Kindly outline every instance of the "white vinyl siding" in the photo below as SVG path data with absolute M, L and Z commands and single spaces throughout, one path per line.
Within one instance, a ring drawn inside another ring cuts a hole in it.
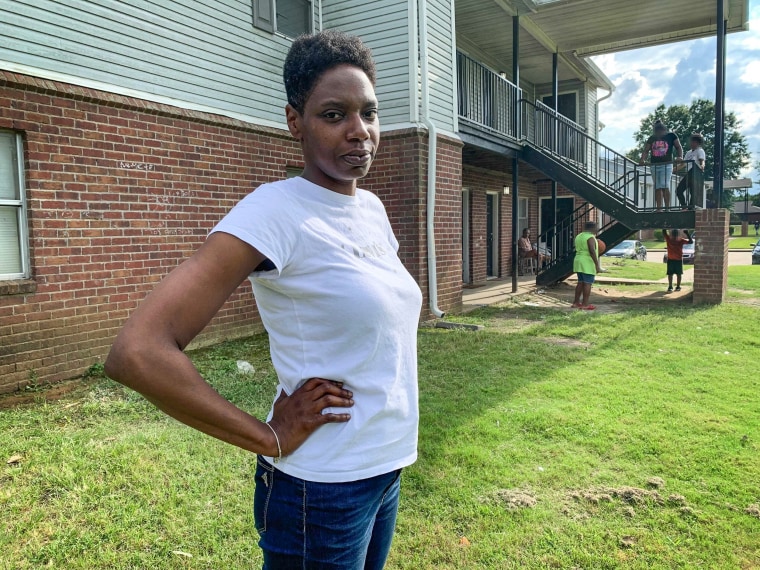
M 59 0 L 18 0 L 0 5 L 0 60 L 59 73 L 249 116 L 284 125 L 283 109 L 285 98 L 281 76 L 283 60 L 292 41 L 282 36 L 261 31 L 253 26 L 251 0 L 177 0 L 170 2 L 143 0 L 116 3 L 109 0 Z
M 598 123 L 597 110 L 596 106 L 598 95 L 596 87 L 590 86 L 586 89 L 587 128 L 589 135 L 594 138 L 598 138 Z
M 0 131 L 0 280 L 20 279 L 29 277 L 28 241 L 23 176 L 22 144 L 20 136 L 16 133 L 8 131 Z
M 455 40 L 455 32 L 452 28 L 452 18 L 453 2 L 449 0 L 428 0 L 427 4 L 428 50 L 429 58 L 428 63 L 430 87 L 429 91 L 430 99 L 430 115 L 438 127 L 451 131 L 455 130 L 455 119 L 457 111 L 455 85 L 456 71 L 455 67 L 456 63 L 453 57 L 453 47 Z
M 410 120 L 409 57 L 410 43 L 408 35 L 408 3 L 404 0 L 378 0 L 371 2 L 358 2 L 354 0 L 341 0 L 333 1 L 323 0 L 322 7 L 322 29 L 336 29 L 359 36 L 372 50 L 377 69 L 377 95 L 380 106 L 380 124 L 406 123 Z

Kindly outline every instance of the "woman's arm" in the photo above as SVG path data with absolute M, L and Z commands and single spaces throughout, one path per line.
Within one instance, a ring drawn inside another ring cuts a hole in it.
M 677 149 L 677 153 L 675 157 L 674 156 L 675 160 L 682 160 L 684 152 L 683 153 L 683 148 L 679 139 L 676 136 L 674 143 L 675 148 Z
M 598 273 L 603 271 L 600 265 L 598 257 L 596 252 L 597 246 L 595 237 L 591 237 L 587 240 L 587 244 L 589 251 L 590 255 L 595 264 Z
M 274 434 L 266 425 L 228 402 L 204 381 L 189 359 L 182 351 L 208 323 L 238 286 L 266 258 L 259 252 L 230 234 L 216 233 L 211 235 L 196 253 L 169 274 L 145 299 L 128 320 L 114 342 L 105 364 L 105 370 L 109 377 L 139 392 L 167 414 L 190 426 L 224 441 L 254 452 L 277 457 L 278 449 Z M 352 394 L 333 382 L 322 379 L 312 379 L 289 397 L 284 395 L 277 402 L 271 424 L 277 432 L 283 454 L 292 452 L 317 428 L 329 422 L 344 422 L 351 418 L 348 414 L 321 414 L 325 407 L 350 407 Z

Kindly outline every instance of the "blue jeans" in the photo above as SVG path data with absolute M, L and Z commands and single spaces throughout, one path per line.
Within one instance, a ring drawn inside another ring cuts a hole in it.
M 263 570 L 382 570 L 389 552 L 395 527 L 400 487 L 400 470 L 367 479 L 345 483 L 320 483 L 307 481 L 287 475 L 259 457 L 257 463 L 254 503 L 254 519 L 264 557 Z
M 670 189 L 670 183 L 673 171 L 673 163 L 657 163 L 652 165 L 652 171 L 654 179 L 654 185 L 655 189 Z

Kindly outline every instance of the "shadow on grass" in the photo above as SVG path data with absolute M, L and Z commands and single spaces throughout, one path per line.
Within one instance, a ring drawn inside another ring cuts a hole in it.
M 577 372 L 577 366 L 600 351 L 613 350 L 627 337 L 651 338 L 653 330 L 669 323 L 675 317 L 680 319 L 706 311 L 712 307 L 683 304 L 664 306 L 659 301 L 656 308 L 628 306 L 616 313 L 596 314 L 562 311 L 546 308 L 510 308 L 486 307 L 469 313 L 466 318 L 468 322 L 490 323 L 493 328 L 478 332 L 455 330 L 421 329 L 419 337 L 420 427 L 420 470 L 425 470 L 424 465 L 436 465 L 452 445 L 451 436 L 459 437 L 474 420 L 489 410 L 507 405 L 515 392 L 530 384 L 544 382 L 571 366 Z M 497 331 L 499 319 L 529 322 L 527 326 L 502 332 Z M 565 344 L 545 342 L 545 337 L 558 336 L 565 339 L 576 339 L 583 342 Z M 614 332 L 596 335 L 597 329 L 611 325 Z M 651 298 L 661 297 L 660 293 L 652 293 Z

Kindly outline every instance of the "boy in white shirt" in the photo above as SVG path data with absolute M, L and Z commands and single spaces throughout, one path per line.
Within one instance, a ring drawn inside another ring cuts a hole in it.
M 702 179 L 705 166 L 706 155 L 702 146 L 704 141 L 701 133 L 696 132 L 691 135 L 690 140 L 690 150 L 686 152 L 684 159 L 686 171 L 677 188 L 676 194 L 681 208 L 686 208 L 695 205 L 695 191 L 698 178 Z M 686 199 L 685 193 L 688 188 L 690 197 Z

